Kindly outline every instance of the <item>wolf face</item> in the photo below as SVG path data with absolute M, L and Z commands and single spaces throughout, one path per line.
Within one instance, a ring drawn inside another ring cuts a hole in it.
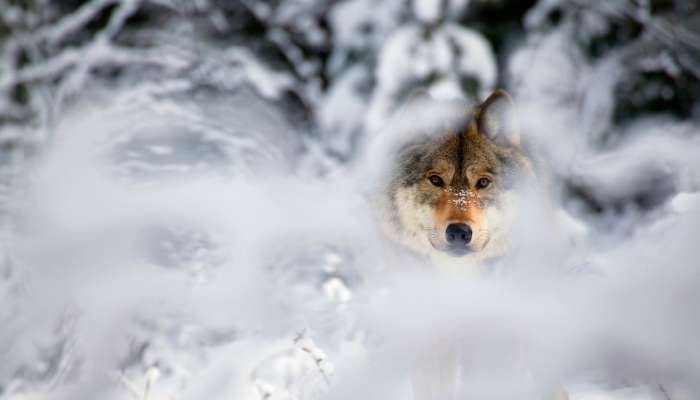
M 466 117 L 456 126 L 405 145 L 399 152 L 383 205 L 389 235 L 417 252 L 431 256 L 469 257 L 475 259 L 483 259 L 502 255 L 506 246 L 505 237 L 509 227 L 517 185 L 525 176 L 532 176 L 531 163 L 520 147 L 513 104 L 509 94 L 497 90 L 482 104 L 468 111 Z

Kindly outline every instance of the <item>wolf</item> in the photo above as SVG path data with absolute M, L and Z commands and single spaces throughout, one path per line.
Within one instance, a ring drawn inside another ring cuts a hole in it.
M 386 187 L 380 192 L 379 205 L 383 228 L 388 237 L 419 255 L 427 257 L 437 266 L 465 269 L 467 265 L 475 266 L 503 255 L 508 251 L 508 231 L 512 223 L 518 187 L 526 186 L 536 178 L 531 157 L 527 155 L 521 143 L 514 103 L 510 95 L 503 90 L 496 90 L 482 103 L 472 107 L 466 107 L 461 118 L 451 123 L 439 132 L 419 136 L 399 148 Z M 419 95 L 419 101 L 429 101 L 425 95 Z
M 535 168 L 538 163 L 521 140 L 514 100 L 505 90 L 496 90 L 482 103 L 470 107 L 465 105 L 459 117 L 430 132 L 422 132 L 412 135 L 396 149 L 390 175 L 379 192 L 379 210 L 385 234 L 402 248 L 428 260 L 427 265 L 461 274 L 478 273 L 486 266 L 511 252 L 510 232 L 514 225 L 522 192 L 540 184 Z M 413 371 L 411 379 L 415 400 L 453 399 L 456 394 L 457 377 L 459 366 L 457 351 L 454 345 L 445 342 L 435 344 L 427 357 L 423 358 L 418 371 Z M 435 102 L 424 94 L 418 94 L 409 103 Z M 568 399 L 567 392 L 563 391 L 553 396 L 558 399 Z

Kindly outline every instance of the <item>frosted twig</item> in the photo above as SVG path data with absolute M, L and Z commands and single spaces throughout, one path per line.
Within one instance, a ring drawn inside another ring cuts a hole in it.
M 126 378 L 123 374 L 120 374 L 119 379 L 120 382 L 127 390 L 132 396 L 135 400 L 140 400 L 141 398 L 138 388 L 136 388 L 134 384 L 128 380 Z
M 94 66 L 99 64 L 109 57 L 113 51 L 111 41 L 121 29 L 128 18 L 136 12 L 140 4 L 140 0 L 122 0 L 119 6 L 112 14 L 107 25 L 99 34 L 96 39 L 87 49 L 86 53 L 81 55 L 76 64 L 76 68 L 61 82 L 57 93 L 56 106 L 60 109 L 65 99 L 74 93 L 78 92 L 85 82 Z
M 136 12 L 141 4 L 141 0 L 121 0 L 119 8 L 113 13 L 105 29 L 100 33 L 106 36 L 111 40 L 116 36 L 125 24 L 126 20 Z
M 62 41 L 68 35 L 79 30 L 86 25 L 92 20 L 106 7 L 120 1 L 118 0 L 94 0 L 81 6 L 74 12 L 62 18 L 56 23 L 46 27 L 38 31 L 37 35 L 41 38 L 45 39 L 50 45 L 54 45 Z
M 311 339 L 307 337 L 305 332 L 301 330 L 294 339 L 294 343 L 310 356 L 315 363 L 318 370 L 323 377 L 327 385 L 330 385 L 330 380 L 329 375 L 331 375 L 333 371 L 333 366 L 326 360 L 327 356 L 323 351 L 319 349 Z
M 694 75 L 700 79 L 700 65 L 693 56 L 688 57 L 679 49 L 679 44 L 687 47 L 696 51 L 700 49 L 700 36 L 680 26 L 676 26 L 666 21 L 653 17 L 646 12 L 637 12 L 627 5 L 616 6 L 612 3 L 607 7 L 595 7 L 591 2 L 579 0 L 570 0 L 571 3 L 581 8 L 606 15 L 606 16 L 627 18 L 640 24 L 645 27 L 647 32 L 656 39 L 663 45 L 674 51 L 679 57 L 679 61 Z
M 156 367 L 149 367 L 145 374 L 145 380 L 144 387 L 143 391 L 140 390 L 122 374 L 120 374 L 119 379 L 120 381 L 129 392 L 135 400 L 149 400 L 150 396 L 151 389 L 153 384 L 158 378 L 159 373 Z
M 666 400 L 672 400 L 672 399 L 662 384 L 658 384 L 658 386 L 659 390 Z

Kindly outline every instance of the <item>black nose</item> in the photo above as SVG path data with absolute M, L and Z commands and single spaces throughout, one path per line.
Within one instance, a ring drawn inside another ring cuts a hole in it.
M 460 223 L 454 223 L 448 225 L 446 229 L 446 239 L 448 243 L 452 246 L 462 246 L 467 244 L 471 241 L 472 235 L 472 230 L 468 225 Z

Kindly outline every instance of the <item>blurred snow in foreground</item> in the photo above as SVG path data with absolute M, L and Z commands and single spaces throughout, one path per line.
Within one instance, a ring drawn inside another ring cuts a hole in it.
M 655 214 L 642 219 L 631 213 L 608 217 L 607 223 L 625 227 L 601 235 L 585 216 L 556 211 L 569 240 L 559 240 L 525 214 L 528 249 L 503 265 L 507 268 L 481 281 L 427 274 L 409 265 L 394 265 L 385 256 L 368 192 L 386 167 L 383 161 L 332 170 L 322 179 L 306 169 L 324 162 L 310 149 L 296 157 L 303 145 L 281 133 L 285 125 L 253 100 L 240 100 L 229 114 L 206 102 L 170 101 L 142 103 L 127 93 L 111 108 L 75 113 L 61 125 L 59 138 L 34 171 L 27 192 L 18 194 L 17 228 L 5 244 L 8 277 L 1 286 L 4 361 L 0 370 L 7 399 L 68 399 L 91 398 L 178 399 L 233 398 L 242 399 L 405 398 L 411 394 L 405 373 L 434 345 L 435 337 L 456 338 L 465 350 L 462 391 L 465 398 L 536 398 L 548 385 L 567 384 L 573 399 L 664 399 L 664 391 L 692 392 L 699 369 L 697 304 L 699 284 L 694 253 L 698 227 L 695 194 L 679 193 Z M 577 172 L 596 182 L 601 196 L 622 196 L 618 191 L 638 188 L 613 184 L 645 178 L 637 163 L 660 143 L 676 176 L 698 173 L 688 158 L 694 142 L 661 140 L 632 144 L 611 163 L 583 160 L 573 165 L 610 165 L 609 169 L 584 168 Z M 384 130 L 378 138 L 390 144 L 402 125 Z M 418 113 L 409 114 L 430 126 L 430 116 Z M 559 272 L 581 265 L 585 267 L 570 275 Z M 392 148 L 370 145 L 369 152 Z M 376 153 L 366 160 L 388 160 Z M 523 380 L 518 371 L 526 371 L 533 377 Z
M 223 36 L 229 28 L 224 6 L 206 14 L 207 2 L 181 3 L 192 8 L 159 26 L 117 34 L 143 3 L 178 13 L 180 2 L 93 1 L 56 23 L 9 41 L 4 56 L 36 41 L 47 51 L 46 59 L 26 66 L 3 60 L 0 88 L 3 113 L 21 120 L 27 111 L 5 102 L 12 88 L 31 83 L 38 94 L 29 101 L 38 123 L 2 128 L 2 145 L 39 149 L 25 159 L 8 149 L 0 176 L 3 225 L 0 258 L 0 400 L 87 399 L 385 400 L 410 398 L 409 371 L 450 339 L 462 346 L 462 399 L 540 399 L 564 385 L 574 400 L 631 399 L 692 400 L 700 394 L 700 279 L 698 260 L 700 166 L 697 122 L 653 114 L 617 124 L 614 114 L 616 92 L 633 72 L 665 71 L 678 80 L 684 58 L 672 59 L 647 37 L 593 60 L 577 44 L 614 29 L 602 3 L 596 13 L 579 2 L 568 4 L 583 22 L 564 13 L 558 26 L 551 21 L 564 2 L 541 0 L 522 19 L 527 36 L 499 55 L 483 34 L 458 22 L 456 16 L 471 0 L 415 0 L 407 12 L 401 2 L 343 1 L 319 18 L 315 2 L 246 3 L 242 13 L 262 29 L 239 43 L 201 39 L 201 24 Z M 482 280 L 426 273 L 414 260 L 386 257 L 388 245 L 379 233 L 370 199 L 407 127 L 439 125 L 448 110 L 414 110 L 398 121 L 395 114 L 413 89 L 426 87 L 437 99 L 481 99 L 496 86 L 499 71 L 517 99 L 524 135 L 547 160 L 558 232 L 537 219 L 538 204 L 528 204 L 518 236 L 524 249 Z M 81 45 L 60 47 L 114 3 L 105 29 Z M 289 70 L 273 68 L 252 53 L 256 37 L 277 50 Z M 308 48 L 327 50 L 324 61 L 305 59 Z M 12 8 L 4 22 L 22 22 L 20 8 Z M 97 77 L 118 71 L 119 78 L 99 85 Z M 328 38 L 320 21 L 333 25 L 335 34 Z M 309 122 L 293 119 L 307 108 Z M 496 60 L 507 61 L 500 72 Z

